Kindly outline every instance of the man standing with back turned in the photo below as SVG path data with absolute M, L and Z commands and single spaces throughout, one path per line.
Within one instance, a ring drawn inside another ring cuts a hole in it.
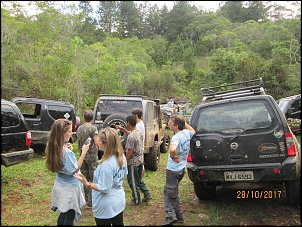
M 179 114 L 172 114 L 168 123 L 169 128 L 174 132 L 174 136 L 172 138 L 170 146 L 170 154 L 168 158 L 168 163 L 166 169 L 166 183 L 164 187 L 164 207 L 166 214 L 166 219 L 162 225 L 172 225 L 177 222 L 180 223 L 184 223 L 184 220 L 180 206 L 179 191 L 179 184 L 183 177 L 185 173 L 185 169 L 190 146 L 190 141 L 193 136 L 196 132 L 190 125 L 186 123 L 184 116 Z
M 84 120 L 85 122 L 77 129 L 78 147 L 80 149 L 89 136 L 92 140 L 89 149 L 84 159 L 81 169 L 80 169 L 82 174 L 86 177 L 87 181 L 92 182 L 93 180 L 93 175 L 94 171 L 97 167 L 98 163 L 97 164 L 98 158 L 98 146 L 99 140 L 98 131 L 97 127 L 93 126 L 92 122 L 94 115 L 92 110 L 86 110 L 84 113 Z M 91 190 L 84 187 L 85 197 L 87 208 L 91 208 L 92 206 L 92 199 Z M 80 150 L 80 155 L 81 153 L 81 149 Z

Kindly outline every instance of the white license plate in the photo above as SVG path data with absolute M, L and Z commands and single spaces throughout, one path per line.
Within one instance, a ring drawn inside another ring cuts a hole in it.
M 224 172 L 224 177 L 226 181 L 245 181 L 254 180 L 253 171 L 233 171 L 231 172 Z

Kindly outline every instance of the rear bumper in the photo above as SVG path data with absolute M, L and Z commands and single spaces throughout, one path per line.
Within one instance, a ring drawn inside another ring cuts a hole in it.
M 31 147 L 30 149 L 21 151 L 17 151 L 8 153 L 1 154 L 2 160 L 2 164 L 6 167 L 7 167 L 23 162 L 28 160 L 32 158 L 33 156 L 34 151 Z
M 298 174 L 297 160 L 296 157 L 289 157 L 282 163 L 271 163 L 251 164 L 229 165 L 206 166 L 202 166 L 198 167 L 194 163 L 190 162 L 187 163 L 187 168 L 189 177 L 192 182 L 206 182 L 211 183 L 211 182 L 220 184 L 225 183 L 231 182 L 224 179 L 224 172 L 229 171 L 253 171 L 254 176 L 254 180 L 248 181 L 230 181 L 233 182 L 251 182 L 278 181 L 282 181 L 293 180 L 300 176 L 300 173 Z M 275 173 L 277 168 L 280 172 Z M 202 170 L 203 174 L 199 175 Z

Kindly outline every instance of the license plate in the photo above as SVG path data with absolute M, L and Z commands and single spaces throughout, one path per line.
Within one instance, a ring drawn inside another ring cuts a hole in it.
M 234 171 L 232 172 L 224 172 L 224 177 L 226 181 L 245 181 L 254 180 L 253 171 Z

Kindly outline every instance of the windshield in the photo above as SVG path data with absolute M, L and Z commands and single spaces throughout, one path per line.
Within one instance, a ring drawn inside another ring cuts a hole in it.
M 272 117 L 267 106 L 266 107 L 265 102 L 254 101 L 252 102 L 239 102 L 227 103 L 215 106 L 211 106 L 201 109 L 198 119 L 197 131 L 215 132 L 232 133 L 236 133 L 241 132 L 248 129 L 253 129 L 266 128 L 272 126 Z

